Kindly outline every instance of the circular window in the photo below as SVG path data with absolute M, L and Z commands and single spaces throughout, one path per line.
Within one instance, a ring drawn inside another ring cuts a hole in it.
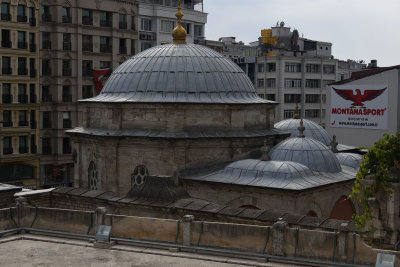
M 98 180 L 96 166 L 94 162 L 90 162 L 90 163 L 88 171 L 89 187 L 92 190 L 97 190 L 98 188 Z
M 140 166 L 137 166 L 131 176 L 131 185 L 132 187 L 136 186 L 140 186 L 144 184 L 147 176 L 149 175 L 148 171 L 146 167 L 142 165 L 138 165 Z

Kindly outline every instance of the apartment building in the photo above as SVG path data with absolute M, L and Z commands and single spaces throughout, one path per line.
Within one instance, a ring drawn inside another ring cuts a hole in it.
M 37 18 L 39 13 L 37 0 L 26 1 L 22 0 L 17 1 L 3 0 L 0 4 L 1 8 L 0 23 L 1 38 L 0 55 L 1 64 L 0 83 L 1 98 L 0 115 L 0 183 L 5 183 L 32 188 L 36 188 L 40 185 L 38 145 L 39 133 L 37 122 L 39 118 L 39 106 L 38 102 L 39 88 L 38 68 L 39 64 L 39 55 L 37 47 L 38 39 L 38 33 Z
M 171 31 L 176 27 L 176 19 L 175 15 L 177 8 L 178 0 L 139 0 L 139 39 L 138 47 L 140 52 L 151 47 L 168 43 L 172 43 Z M 204 39 L 205 25 L 207 21 L 207 13 L 204 12 L 203 7 L 203 0 L 181 0 L 181 5 L 183 10 L 184 16 L 182 20 L 182 26 L 186 29 L 187 35 L 186 39 L 187 43 L 197 43 Z
M 40 1 L 40 102 L 40 137 L 41 151 L 40 165 L 41 187 L 48 187 L 72 183 L 74 152 L 71 148 L 71 140 L 63 131 L 81 125 L 82 115 L 78 108 L 77 101 L 85 98 L 89 98 L 97 94 L 93 80 L 93 70 L 107 68 L 114 69 L 137 52 L 138 38 L 137 24 L 138 18 L 138 5 L 136 0 L 123 0 L 81 1 L 75 0 L 65 1 L 57 0 L 53 1 L 44 0 Z

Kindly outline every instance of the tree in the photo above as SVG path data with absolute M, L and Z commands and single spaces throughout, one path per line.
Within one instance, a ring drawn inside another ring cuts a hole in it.
M 372 220 L 371 209 L 367 199 L 374 198 L 378 192 L 383 192 L 392 193 L 392 188 L 391 183 L 395 183 L 400 181 L 400 134 L 399 132 L 395 135 L 391 136 L 387 134 L 372 146 L 364 156 L 362 161 L 350 196 L 360 202 L 362 209 L 362 214 L 356 214 L 353 216 L 356 226 L 360 229 L 364 227 L 368 222 Z M 367 177 L 372 179 L 372 183 L 362 183 L 361 181 Z

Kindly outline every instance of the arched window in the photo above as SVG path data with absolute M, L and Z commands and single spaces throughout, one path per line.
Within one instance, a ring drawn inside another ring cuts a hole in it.
M 318 217 L 316 212 L 312 210 L 311 210 L 305 215 L 312 217 Z
M 149 173 L 147 169 L 144 165 L 140 165 L 136 167 L 134 171 L 131 175 L 131 186 L 132 188 L 135 186 L 140 186 L 144 184 L 147 176 L 149 175 Z
M 92 190 L 97 190 L 98 188 L 98 175 L 95 163 L 92 160 L 89 165 L 88 172 L 88 180 L 89 188 Z
M 347 196 L 341 196 L 336 202 L 330 213 L 330 218 L 334 219 L 345 220 L 351 220 L 352 216 L 355 212 L 355 210 L 352 202 L 348 198 Z

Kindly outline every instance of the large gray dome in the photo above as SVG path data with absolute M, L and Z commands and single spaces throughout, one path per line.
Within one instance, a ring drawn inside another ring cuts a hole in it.
M 272 102 L 259 98 L 252 83 L 245 73 L 234 63 L 215 51 L 203 46 L 191 44 L 167 44 L 148 49 L 134 56 L 119 66 L 112 74 L 106 83 L 100 95 L 91 99 L 83 100 L 85 102 L 126 102 L 159 103 L 165 102 L 176 103 L 201 103 L 240 104 L 267 103 Z
M 334 153 L 326 146 L 320 142 L 314 139 L 307 137 L 302 138 L 299 137 L 295 138 L 289 138 L 281 142 L 274 147 L 272 149 L 269 154 L 272 160 L 281 161 L 292 161 L 300 163 L 306 166 L 314 171 L 325 172 L 329 172 L 333 173 L 341 171 L 341 167 L 339 162 Z
M 324 128 L 311 120 L 303 119 L 303 123 L 305 128 L 304 133 L 305 136 L 308 137 L 315 139 L 328 146 L 329 146 L 332 139 Z M 291 137 L 297 137 L 298 133 L 298 128 L 300 125 L 300 119 L 288 119 L 276 123 L 274 126 L 275 128 L 286 131 L 291 133 Z

